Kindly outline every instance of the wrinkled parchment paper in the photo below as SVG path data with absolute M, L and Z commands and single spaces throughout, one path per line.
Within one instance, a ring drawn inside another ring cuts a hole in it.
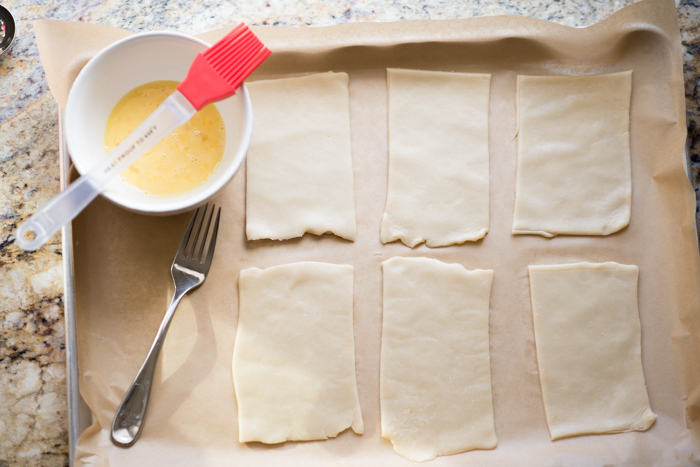
M 135 215 L 98 198 L 74 223 L 80 389 L 96 420 L 78 441 L 78 464 L 124 466 L 339 465 L 388 466 L 413 465 L 393 452 L 391 444 L 381 437 L 379 413 L 379 360 L 382 306 L 380 262 L 394 256 L 425 256 L 495 271 L 491 301 L 490 342 L 497 448 L 438 458 L 430 465 L 675 465 L 696 463 L 700 455 L 700 288 L 700 264 L 694 226 L 695 198 L 683 168 L 685 120 L 680 39 L 673 0 L 644 0 L 587 29 L 576 29 L 524 17 L 490 17 L 464 20 L 361 24 L 305 29 L 262 27 L 254 30 L 275 53 L 254 76 L 253 80 L 330 70 L 350 73 L 351 126 L 358 235 L 353 243 L 326 234 L 287 241 L 245 241 L 245 170 L 241 170 L 217 198 L 223 209 L 216 256 L 207 282 L 182 302 L 169 332 L 156 378 L 144 431 L 138 443 L 127 450 L 113 446 L 108 433 L 117 406 L 143 360 L 173 293 L 169 267 L 190 215 L 163 218 Z M 355 267 L 354 312 L 357 378 L 365 428 L 363 436 L 344 431 L 337 439 L 266 446 L 258 443 L 239 445 L 231 364 L 237 317 L 237 278 L 242 267 L 264 267 L 304 260 L 351 264 Z M 612 72 L 634 70 L 631 112 L 631 145 L 633 176 L 632 220 L 629 227 L 609 237 L 511 236 L 516 160 L 514 97 L 517 74 L 583 74 Z M 547 431 L 537 371 L 527 264 L 616 261 L 640 266 L 639 297 L 644 367 L 652 408 L 659 418 L 649 432 L 579 437 L 551 442 Z M 491 230 L 481 242 L 435 249 L 380 243 L 379 230 L 386 194 L 387 162 L 386 67 L 493 73 L 490 109 Z M 52 94 L 64 105 L 73 79 L 91 55 L 128 32 L 90 24 L 43 21 L 34 24 Z M 222 29 L 201 36 L 211 43 L 224 34 Z

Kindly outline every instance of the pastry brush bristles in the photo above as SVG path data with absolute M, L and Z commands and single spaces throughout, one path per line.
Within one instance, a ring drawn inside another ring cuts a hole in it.
M 242 23 L 203 54 L 204 58 L 217 73 L 230 85 L 236 87 L 263 61 L 268 57 L 271 53 L 253 33 L 247 26 Z
M 272 53 L 244 24 L 240 24 L 222 39 L 205 51 L 197 54 L 184 81 L 179 84 L 177 90 L 198 110 L 202 108 L 209 103 L 218 101 L 233 95 L 246 78 Z
M 220 55 L 225 48 L 238 37 L 245 32 L 250 30 L 244 23 L 241 23 L 206 51 L 202 54 L 209 60 L 213 59 L 217 56 Z
M 249 50 L 245 56 L 244 59 L 231 66 L 225 71 L 220 72 L 223 79 L 231 85 L 236 86 L 246 78 L 271 52 L 264 47 Z
M 241 74 L 244 78 L 248 76 L 266 59 L 273 53 L 270 50 L 263 46 L 263 49 L 259 50 L 256 56 L 251 60 L 249 65 L 243 68 Z

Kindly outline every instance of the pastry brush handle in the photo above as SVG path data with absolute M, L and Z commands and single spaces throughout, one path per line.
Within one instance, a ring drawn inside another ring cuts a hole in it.
M 73 219 L 99 194 L 106 188 L 109 182 L 121 173 L 141 156 L 170 133 L 193 116 L 197 111 L 180 92 L 176 92 L 170 96 L 133 132 L 120 144 L 95 166 L 52 199 L 19 227 L 15 236 L 19 246 L 26 250 L 35 250 L 43 245 L 65 224 Z

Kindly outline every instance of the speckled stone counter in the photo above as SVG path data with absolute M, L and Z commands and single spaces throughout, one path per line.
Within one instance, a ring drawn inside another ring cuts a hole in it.
M 502 14 L 525 15 L 573 26 L 589 26 L 635 0 L 388 0 L 345 0 L 317 2 L 302 0 L 243 2 L 232 0 L 10 0 L 2 3 L 13 12 L 18 23 L 18 38 L 12 51 L 0 64 L 0 276 L 0 467 L 68 465 L 67 413 L 62 290 L 63 286 L 61 245 L 59 236 L 37 252 L 27 253 L 15 245 L 13 234 L 17 226 L 59 190 L 57 108 L 48 88 L 32 31 L 31 20 L 44 18 L 94 22 L 139 31 L 167 29 L 188 33 L 199 33 L 238 21 L 259 25 L 316 26 L 365 21 L 396 21 L 410 19 L 449 19 Z M 700 170 L 700 4 L 695 0 L 681 0 L 677 6 L 684 46 L 688 122 L 696 183 Z

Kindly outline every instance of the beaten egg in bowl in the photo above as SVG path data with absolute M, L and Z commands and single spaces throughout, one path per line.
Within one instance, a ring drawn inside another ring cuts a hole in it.
M 226 134 L 223 119 L 214 105 L 210 104 L 199 111 L 187 122 L 179 127 L 142 156 L 121 174 L 121 179 L 132 188 L 147 195 L 161 197 L 172 197 L 181 195 L 196 189 L 209 179 L 221 162 L 226 145 Z M 105 152 L 108 153 L 115 148 L 171 95 L 177 89 L 178 81 L 161 80 L 143 84 L 131 90 L 119 100 L 109 115 L 105 130 Z

